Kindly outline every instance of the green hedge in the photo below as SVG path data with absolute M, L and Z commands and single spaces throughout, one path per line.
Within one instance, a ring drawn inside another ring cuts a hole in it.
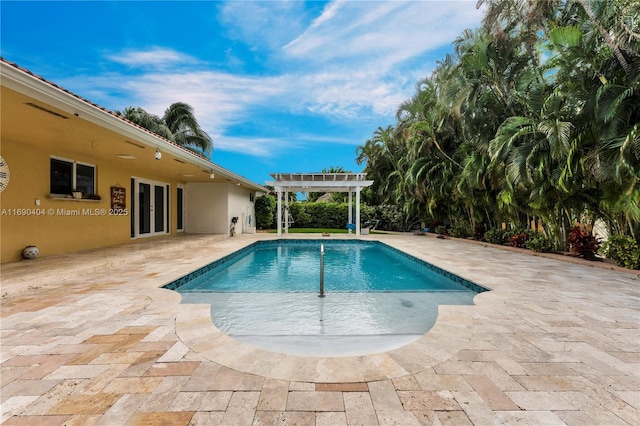
M 342 203 L 290 202 L 289 211 L 294 221 L 289 228 L 330 228 L 341 229 L 346 228 L 348 220 L 348 203 Z M 361 225 L 372 219 L 377 219 L 379 223 L 377 229 L 396 231 L 402 231 L 406 226 L 404 215 L 394 206 L 383 205 L 379 206 L 369 206 L 361 203 Z M 277 227 L 276 216 L 277 205 L 275 197 L 269 195 L 256 198 L 256 217 L 258 225 L 261 229 Z M 352 221 L 355 221 L 355 205 L 354 209 Z
M 348 204 L 342 203 L 290 203 L 289 210 L 295 222 L 292 227 L 298 228 L 345 228 L 348 221 Z
M 259 229 L 270 229 L 275 222 L 275 218 L 277 206 L 276 198 L 273 196 L 268 194 L 263 196 L 257 197 L 255 200 L 255 206 L 256 224 Z

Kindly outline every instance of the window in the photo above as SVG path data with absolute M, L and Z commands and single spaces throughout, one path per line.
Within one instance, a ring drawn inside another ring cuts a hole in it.
M 95 166 L 88 164 L 76 162 L 75 161 L 52 157 L 50 171 L 50 193 L 54 195 L 68 195 L 75 190 L 81 192 L 85 195 L 91 195 L 95 194 Z

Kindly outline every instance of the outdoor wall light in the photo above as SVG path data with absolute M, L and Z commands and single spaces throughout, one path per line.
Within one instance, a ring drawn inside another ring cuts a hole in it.
M 209 179 L 213 179 L 215 178 L 215 174 L 212 172 L 214 171 L 212 171 L 209 176 L 211 178 Z
M 155 159 L 158 160 L 160 160 L 162 158 L 162 154 L 159 149 L 156 149 L 155 155 Z

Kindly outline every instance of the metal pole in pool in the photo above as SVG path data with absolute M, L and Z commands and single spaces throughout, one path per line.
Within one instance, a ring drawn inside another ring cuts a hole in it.
M 318 297 L 325 297 L 324 290 L 324 247 L 322 243 L 321 242 L 320 255 L 320 293 Z

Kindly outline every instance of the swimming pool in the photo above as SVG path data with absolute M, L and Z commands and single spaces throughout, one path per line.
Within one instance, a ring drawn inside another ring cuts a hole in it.
M 486 289 L 377 241 L 343 240 L 275 240 L 258 242 L 202 268 L 165 286 L 182 293 L 183 303 L 206 303 L 210 305 L 213 323 L 222 331 L 240 341 L 269 350 L 298 355 L 331 356 L 361 355 L 389 350 L 412 342 L 429 330 L 437 320 L 438 306 L 442 304 L 471 305 L 475 295 Z M 325 252 L 325 298 L 318 297 L 320 268 L 319 263 L 321 242 Z

